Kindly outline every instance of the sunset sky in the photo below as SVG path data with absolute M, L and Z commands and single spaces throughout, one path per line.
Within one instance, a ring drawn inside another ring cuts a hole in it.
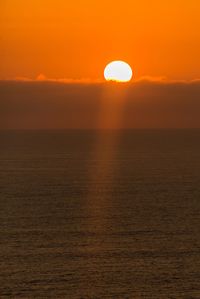
M 86 0 L 69 1 L 63 0 L 0 0 L 0 60 L 0 79 L 12 79 L 18 77 L 36 78 L 40 73 L 49 78 L 57 78 L 103 80 L 103 70 L 106 64 L 112 60 L 121 59 L 126 61 L 132 66 L 135 78 L 146 76 L 159 77 L 166 77 L 171 80 L 183 79 L 188 80 L 200 78 L 200 61 L 199 57 L 200 49 L 200 4 L 199 0 L 184 1 L 180 0 L 167 0 L 114 1 L 100 0 L 102 1 Z
M 104 1 L 80 0 L 75 1 L 57 0 L 0 0 L 0 7 L 0 109 L 0 129 L 55 128 L 193 128 L 200 127 L 200 61 L 199 57 L 200 49 L 200 0 L 181 1 L 177 0 Z M 104 67 L 113 60 L 123 60 L 131 66 L 133 71 L 133 80 L 123 87 L 117 84 L 104 83 Z

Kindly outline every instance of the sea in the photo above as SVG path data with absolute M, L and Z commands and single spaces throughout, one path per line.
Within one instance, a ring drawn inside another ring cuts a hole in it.
M 164 130 L 60 130 L 0 131 L 0 298 L 53 298 L 82 299 L 200 299 L 200 130 Z

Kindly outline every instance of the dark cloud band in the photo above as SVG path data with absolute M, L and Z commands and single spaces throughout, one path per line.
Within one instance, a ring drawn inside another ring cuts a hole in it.
M 135 83 L 129 84 L 87 83 L 61 83 L 57 82 L 11 81 L 0 81 L 0 129 L 18 129 L 75 128 L 103 128 L 107 127 L 126 128 L 200 128 L 200 81 L 197 80 L 189 83 L 185 82 L 140 81 Z M 113 114 L 118 112 L 118 122 L 113 123 L 108 121 L 104 125 L 104 112 L 109 120 L 109 113 Z M 117 112 L 113 112 L 117 104 L 119 108 L 119 100 L 120 102 L 120 108 Z M 106 111 L 108 105 L 110 110 Z

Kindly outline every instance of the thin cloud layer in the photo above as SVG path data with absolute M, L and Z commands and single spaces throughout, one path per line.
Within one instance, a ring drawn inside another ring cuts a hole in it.
M 63 129 L 74 128 L 72 129 L 121 128 L 200 128 L 200 81 L 196 80 L 189 82 L 168 82 L 162 79 L 154 80 L 140 80 L 136 82 L 127 84 L 78 82 L 66 82 L 46 79 L 42 74 L 35 81 L 31 80 L 0 81 L 0 129 Z
M 15 79 L 7 79 L 4 81 L 16 81 L 21 82 L 19 81 L 28 82 L 52 82 L 69 83 L 99 83 L 103 81 L 101 80 L 92 80 L 88 78 L 72 79 L 74 78 L 50 78 L 45 75 L 46 74 L 41 73 L 40 74 L 36 76 L 36 78 L 23 77 L 19 76 L 14 78 Z

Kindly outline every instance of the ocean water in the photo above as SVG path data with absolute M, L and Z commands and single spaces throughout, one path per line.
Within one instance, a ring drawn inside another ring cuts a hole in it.
M 176 299 L 180 298 L 191 299 L 200 299 L 200 130 L 154 130 L 100 131 L 4 131 L 0 132 L 0 298 L 58 298 L 81 299 L 136 299 L 145 298 L 160 299 L 165 298 Z

